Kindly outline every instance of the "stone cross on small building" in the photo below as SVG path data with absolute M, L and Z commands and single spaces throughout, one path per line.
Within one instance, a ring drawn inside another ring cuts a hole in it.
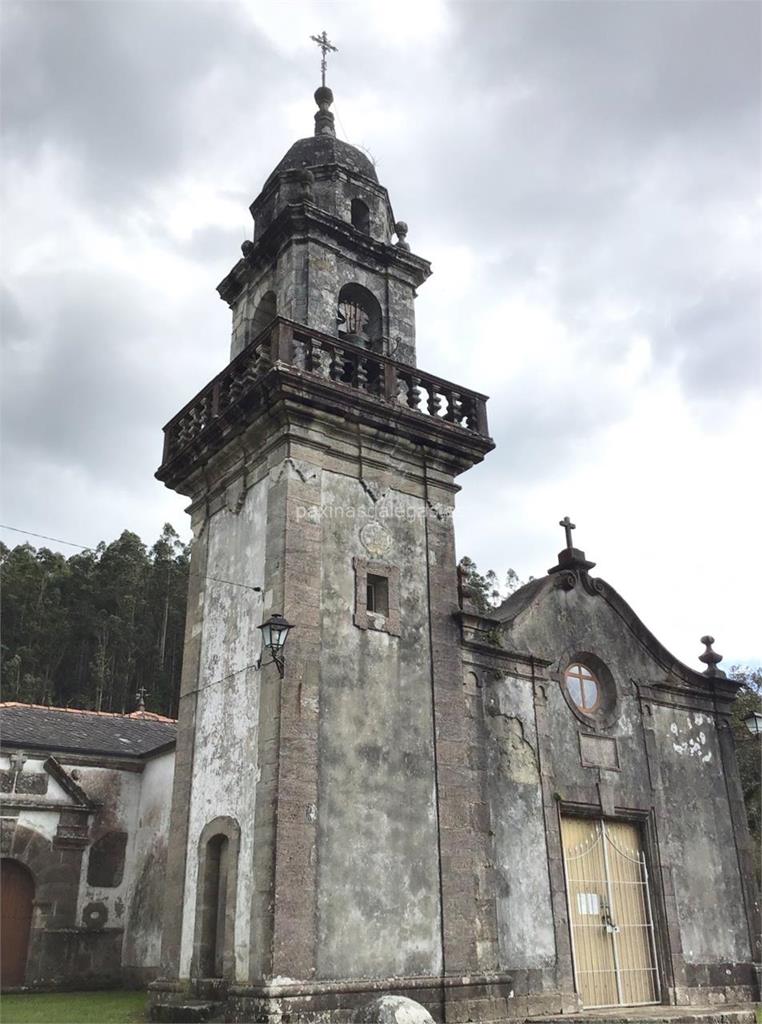
M 313 35 L 310 37 L 320 48 L 322 53 L 321 66 L 321 78 L 322 86 L 325 87 L 326 83 L 326 77 L 327 63 L 326 56 L 328 52 L 337 52 L 337 47 L 330 42 L 324 29 L 320 36 Z
M 567 549 L 571 550 L 573 547 L 572 536 L 571 531 L 576 529 L 576 525 L 572 523 L 567 514 L 563 520 L 559 521 L 559 525 L 563 527 L 565 531 Z

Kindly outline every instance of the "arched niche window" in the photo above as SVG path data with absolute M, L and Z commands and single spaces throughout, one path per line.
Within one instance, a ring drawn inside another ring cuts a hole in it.
M 251 339 L 252 341 L 262 333 L 277 315 L 277 302 L 275 292 L 271 290 L 265 293 L 256 306 L 251 322 Z
M 367 288 L 355 283 L 344 285 L 339 294 L 337 319 L 338 325 L 338 336 L 354 344 L 376 351 L 380 351 L 382 330 L 382 314 L 379 302 Z
M 227 925 L 226 915 L 229 857 L 229 841 L 226 835 L 214 835 L 207 843 L 201 896 L 202 900 L 201 938 L 199 962 L 200 976 L 209 978 L 223 977 L 224 954 Z
M 87 883 L 93 887 L 110 888 L 118 887 L 122 882 L 124 873 L 127 836 L 125 832 L 112 831 L 101 836 L 91 847 L 88 862 Z
M 368 206 L 361 199 L 353 198 L 351 204 L 351 221 L 353 226 L 359 231 L 367 235 L 370 235 L 370 212 Z
M 238 856 L 240 836 L 239 824 L 231 817 L 220 817 L 209 823 L 203 830 L 199 840 L 198 873 L 193 968 L 194 976 L 205 978 L 231 978 L 235 971 L 234 940 Z

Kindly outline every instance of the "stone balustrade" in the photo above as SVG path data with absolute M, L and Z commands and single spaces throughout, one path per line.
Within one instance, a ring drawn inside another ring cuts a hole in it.
M 424 416 L 436 417 L 454 426 L 488 438 L 486 397 L 384 356 L 279 317 L 234 359 L 165 426 L 163 466 L 173 459 L 188 445 L 200 439 L 203 432 L 213 427 L 216 420 L 237 406 L 272 366 L 282 364 L 332 383 L 356 389 L 383 402 L 396 403 Z

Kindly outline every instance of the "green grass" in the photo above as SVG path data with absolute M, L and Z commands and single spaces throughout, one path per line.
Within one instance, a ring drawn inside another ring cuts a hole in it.
M 0 1002 L 0 1021 L 4 1024 L 135 1024 L 146 1020 L 146 992 L 124 991 L 83 992 L 35 993 L 3 996 Z

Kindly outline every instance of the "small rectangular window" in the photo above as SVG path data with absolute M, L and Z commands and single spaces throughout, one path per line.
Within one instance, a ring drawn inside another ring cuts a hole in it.
M 354 623 L 360 629 L 384 632 L 392 636 L 400 637 L 400 567 L 385 562 L 364 560 L 355 556 L 353 563 L 355 578 L 355 600 Z
M 389 595 L 388 578 L 376 575 L 368 574 L 367 579 L 367 600 L 366 607 L 367 611 L 382 615 L 388 618 L 389 610 Z

